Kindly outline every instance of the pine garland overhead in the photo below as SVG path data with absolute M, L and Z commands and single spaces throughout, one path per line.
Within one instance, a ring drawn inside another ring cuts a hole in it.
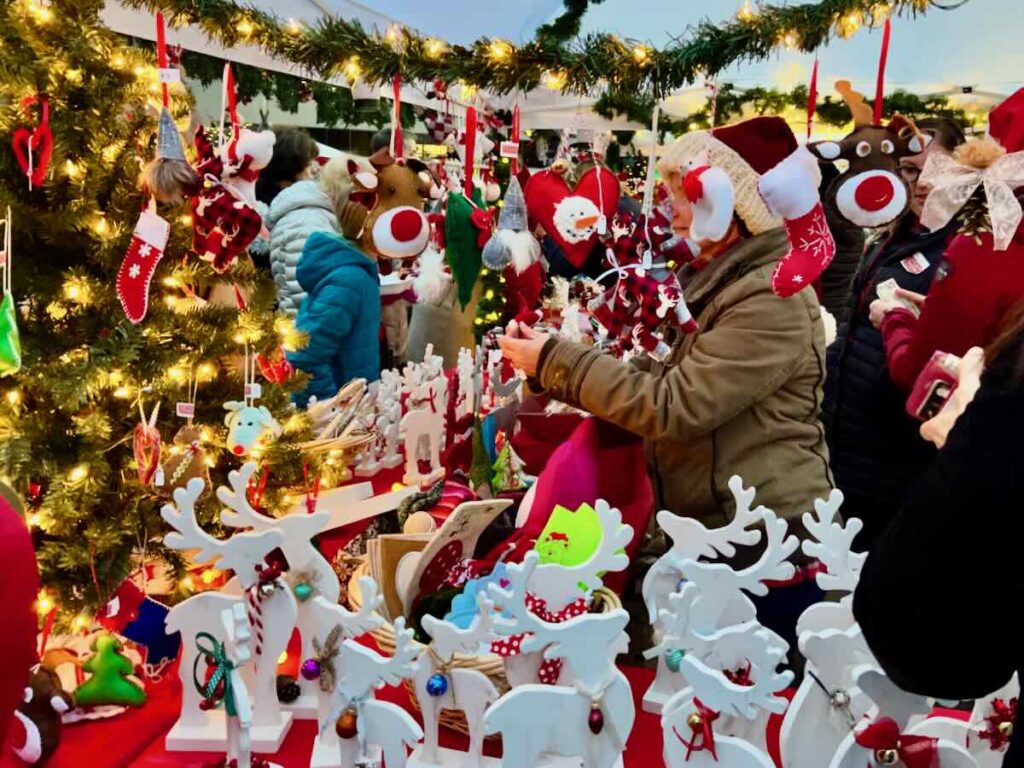
M 715 75 L 736 62 L 766 58 L 781 47 L 811 52 L 835 36 L 848 36 L 862 25 L 877 25 L 887 16 L 915 16 L 941 4 L 934 0 L 832 0 L 787 6 L 766 4 L 755 10 L 745 5 L 736 18 L 719 24 L 703 21 L 661 50 L 607 33 L 576 37 L 580 20 L 588 4 L 582 0 L 566 0 L 566 12 L 553 23 L 541 28 L 534 40 L 518 46 L 502 39 L 481 38 L 469 45 L 455 45 L 396 26 L 382 31 L 366 31 L 359 21 L 325 15 L 309 26 L 227 0 L 122 0 L 125 6 L 163 12 L 173 26 L 194 25 L 225 46 L 257 45 L 275 57 L 290 61 L 324 78 L 341 76 L 374 84 L 388 83 L 396 72 L 406 80 L 459 82 L 499 94 L 546 85 L 551 89 L 580 94 L 606 90 L 616 93 L 649 94 L 657 98 L 708 75 Z

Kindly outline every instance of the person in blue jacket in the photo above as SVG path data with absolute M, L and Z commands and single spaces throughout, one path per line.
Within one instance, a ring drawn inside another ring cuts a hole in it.
M 309 344 L 304 348 L 288 354 L 288 359 L 296 368 L 309 374 L 311 379 L 306 389 L 294 395 L 293 400 L 304 407 L 312 396 L 320 400 L 331 397 L 347 382 L 356 378 L 378 380 L 380 372 L 380 353 L 378 339 L 381 316 L 378 265 L 342 235 L 326 232 L 314 232 L 308 237 L 296 270 L 297 280 L 306 294 L 296 317 L 296 328 L 309 336 Z

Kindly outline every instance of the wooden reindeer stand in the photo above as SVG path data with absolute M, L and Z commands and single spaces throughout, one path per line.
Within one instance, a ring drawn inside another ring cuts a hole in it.
M 252 747 L 254 751 L 272 753 L 278 751 L 292 723 L 292 715 L 282 711 L 276 693 L 276 660 L 286 649 L 296 620 L 297 606 L 294 595 L 280 576 L 264 565 L 266 556 L 285 542 L 283 532 L 272 528 L 257 532 L 238 533 L 223 542 L 204 532 L 196 521 L 194 507 L 205 485 L 201 478 L 192 478 L 186 487 L 174 490 L 174 504 L 167 504 L 162 511 L 163 518 L 175 531 L 164 538 L 168 547 L 181 550 L 197 550 L 196 562 L 216 564 L 220 569 L 233 571 L 243 592 L 242 596 L 213 592 L 200 593 L 174 607 L 166 618 L 167 633 L 180 632 L 183 638 L 195 637 L 198 632 L 218 628 L 214 640 L 225 643 L 220 618 L 225 610 L 234 610 L 235 605 L 244 604 L 253 637 L 253 669 L 245 668 L 246 685 L 253 699 Z M 204 710 L 200 707 L 201 697 L 190 679 L 199 650 L 192 644 L 184 643 L 179 672 L 183 684 L 181 716 L 167 736 L 166 747 L 169 751 L 224 751 L 228 745 L 224 710 Z M 236 510 L 240 509 L 238 500 L 228 492 L 230 500 L 220 499 Z
M 444 766 L 448 768 L 496 768 L 502 764 L 500 760 L 482 757 L 484 714 L 488 707 L 499 698 L 499 693 L 488 677 L 477 670 L 451 667 L 452 659 L 458 654 L 477 654 L 482 644 L 489 643 L 493 636 L 494 605 L 483 593 L 477 599 L 478 613 L 467 630 L 463 630 L 450 623 L 428 615 L 422 619 L 423 629 L 433 638 L 430 646 L 420 655 L 415 680 L 415 691 L 423 717 L 425 732 L 424 743 L 415 749 L 409 760 L 408 768 L 426 768 L 430 766 Z M 443 709 L 464 711 L 470 735 L 468 753 L 438 747 L 438 719 Z
M 312 638 L 317 630 L 317 622 L 312 609 L 312 597 L 321 596 L 330 603 L 337 604 L 340 593 L 340 586 L 334 570 L 312 542 L 312 538 L 326 526 L 330 517 L 327 512 L 308 513 L 307 509 L 279 518 L 272 518 L 259 513 L 248 503 L 246 490 L 256 469 L 256 464 L 248 463 L 239 470 L 230 472 L 228 478 L 231 488 L 218 488 L 218 499 L 228 507 L 221 514 L 221 522 L 227 527 L 237 529 L 246 528 L 258 533 L 269 530 L 281 531 L 282 539 L 281 547 L 289 566 L 286 583 L 297 599 L 297 625 L 302 641 L 302 659 L 310 658 L 313 654 Z M 316 683 L 299 678 L 300 696 L 296 701 L 283 707 L 298 719 L 316 720 L 318 715 L 317 706 Z M 225 590 L 232 591 L 234 584 L 229 583 Z
M 624 631 L 630 616 L 622 609 L 603 614 L 584 614 L 558 624 L 547 623 L 531 612 L 526 606 L 527 590 L 537 566 L 537 553 L 530 552 L 523 564 L 508 566 L 509 590 L 489 584 L 490 595 L 513 619 L 497 617 L 495 623 L 498 633 L 505 635 L 531 633 L 523 643 L 523 651 L 529 653 L 545 648 L 544 655 L 546 659 L 562 659 L 571 669 L 573 685 L 549 685 L 527 684 L 513 688 L 488 709 L 484 718 L 485 734 L 501 733 L 503 738 L 503 768 L 533 768 L 537 765 L 594 768 L 615 768 L 622 765 L 622 752 L 634 723 L 635 709 L 629 682 L 615 666 L 616 656 L 627 649 L 628 639 Z

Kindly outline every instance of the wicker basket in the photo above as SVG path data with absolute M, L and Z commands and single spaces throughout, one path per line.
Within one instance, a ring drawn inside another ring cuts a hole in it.
M 510 687 L 506 678 L 503 659 L 497 655 L 491 654 L 481 656 L 456 654 L 453 660 L 452 668 L 465 668 L 474 669 L 486 675 L 495 686 L 500 694 L 507 692 Z M 619 597 L 612 591 L 602 587 L 594 591 L 593 611 L 604 613 L 623 607 Z M 395 635 L 393 626 L 387 621 L 370 633 L 381 651 L 389 655 L 395 652 Z M 368 564 L 364 561 L 353 574 L 348 589 L 349 604 L 352 610 L 358 610 L 362 604 L 362 595 L 358 582 L 361 577 L 368 575 Z M 440 724 L 468 736 L 468 727 L 462 711 L 442 710 Z M 418 702 L 415 695 L 412 682 L 407 680 L 406 685 L 413 706 L 418 708 Z

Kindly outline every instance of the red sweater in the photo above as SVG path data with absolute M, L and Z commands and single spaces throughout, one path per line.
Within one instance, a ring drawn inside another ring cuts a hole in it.
M 921 316 L 917 319 L 909 310 L 899 309 L 888 312 L 883 319 L 881 331 L 885 346 L 890 377 L 897 386 L 909 393 L 920 373 L 935 351 L 941 351 L 961 356 L 974 346 L 984 346 L 993 341 L 1008 310 L 1024 296 L 1024 227 L 1021 227 L 1006 251 L 993 251 L 991 234 L 982 235 L 980 244 L 968 235 L 957 236 L 950 244 L 929 291 Z

